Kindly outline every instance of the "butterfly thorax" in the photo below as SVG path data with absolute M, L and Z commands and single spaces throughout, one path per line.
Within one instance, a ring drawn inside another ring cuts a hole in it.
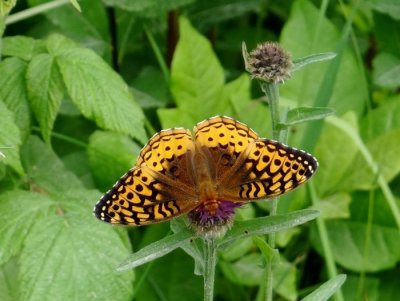
M 196 184 L 199 203 L 202 204 L 210 203 L 210 209 L 210 210 L 215 211 L 215 205 L 211 205 L 211 204 L 215 204 L 217 198 L 217 194 L 215 184 L 211 174 L 212 172 L 209 165 L 205 154 L 201 150 L 200 148 L 196 147 L 196 151 L 193 157 L 192 164 L 194 177 Z

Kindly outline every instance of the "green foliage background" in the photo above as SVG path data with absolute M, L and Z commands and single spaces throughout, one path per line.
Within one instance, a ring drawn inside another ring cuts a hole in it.
M 18 1 L 8 17 L 11 2 L 2 0 L 0 4 L 0 33 L 5 29 L 0 45 L 0 191 L 0 300 L 175 300 L 202 300 L 202 279 L 193 274 L 194 266 L 191 258 L 180 250 L 132 271 L 119 273 L 114 270 L 129 254 L 169 234 L 169 223 L 133 229 L 116 228 L 99 222 L 91 215 L 92 208 L 103 193 L 134 164 L 141 147 L 154 132 L 164 128 L 181 126 L 190 128 L 203 119 L 220 114 L 231 116 L 249 125 L 264 137 L 269 137 L 271 132 L 268 108 L 258 87 L 245 73 L 241 53 L 241 42 L 245 41 L 249 50 L 265 40 L 278 40 L 295 59 L 315 53 L 335 51 L 337 55 L 333 61 L 312 65 L 297 72 L 281 87 L 281 102 L 284 107 L 311 106 L 328 106 L 335 109 L 336 115 L 319 122 L 290 127 L 290 145 L 307 150 L 318 158 L 321 166 L 312 181 L 314 196 L 304 186 L 281 199 L 278 210 L 283 213 L 310 207 L 321 210 L 320 224 L 312 223 L 278 234 L 277 243 L 281 250 L 281 263 L 276 267 L 275 300 L 297 300 L 328 279 L 326 262 L 334 262 L 339 272 L 349 275 L 342 289 L 343 300 L 396 301 L 400 293 L 400 234 L 399 191 L 400 177 L 400 2 L 393 0 L 336 2 L 300 0 L 293 1 L 185 0 L 162 1 L 86 0 L 78 1 L 82 12 L 67 4 L 28 18 L 27 9 L 47 2 L 40 0 Z M 216 285 L 216 300 L 256 300 L 263 283 L 263 257 L 254 238 L 245 238 L 220 253 Z M 268 202 L 259 202 L 237 211 L 239 220 L 268 214 Z M 176 36 L 175 26 L 179 26 L 179 38 L 176 48 L 172 47 Z

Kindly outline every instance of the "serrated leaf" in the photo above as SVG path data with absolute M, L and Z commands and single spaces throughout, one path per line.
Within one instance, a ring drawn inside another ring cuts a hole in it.
M 25 61 L 30 61 L 36 54 L 46 53 L 45 43 L 41 40 L 34 39 L 26 36 L 14 36 L 12 37 L 4 37 L 3 41 L 2 50 L 2 56 L 9 56 L 19 58 Z
M 15 191 L 4 193 L 0 195 L 0 209 L 2 213 L 2 218 L 0 221 L 0 265 L 8 261 L 11 257 L 19 254 L 22 250 L 25 238 L 29 235 L 31 226 L 36 222 L 38 218 L 47 214 L 52 210 L 54 211 L 55 204 L 46 195 L 34 194 L 24 191 L 15 190 Z
M 18 126 L 21 132 L 21 139 L 24 140 L 30 131 L 31 121 L 30 110 L 27 98 L 25 83 L 25 76 L 27 65 L 25 62 L 17 58 L 8 58 L 0 62 L 0 100 L 6 104 L 8 109 L 14 113 L 15 122 Z
M 61 201 L 68 199 L 65 194 L 69 191 L 74 191 L 74 189 L 82 189 L 84 188 L 82 184 L 72 172 L 66 170 L 64 165 L 60 159 L 36 136 L 31 136 L 21 149 L 21 156 L 22 162 L 31 181 L 35 182 L 36 189 L 38 189 L 56 197 Z
M 171 90 L 178 108 L 197 119 L 203 119 L 218 114 L 223 114 L 223 110 L 228 104 L 221 101 L 221 99 L 224 83 L 224 74 L 223 69 L 213 51 L 210 42 L 196 31 L 190 24 L 188 20 L 182 17 L 180 20 L 180 38 L 175 51 L 171 69 Z
M 14 257 L 5 264 L 2 265 L 0 269 L 0 300 L 5 301 L 13 301 L 18 300 L 18 284 L 14 281 L 18 276 L 18 263 L 15 257 Z
M 13 280 L 17 282 L 20 294 L 18 300 L 80 300 L 84 299 L 127 300 L 132 294 L 133 273 L 118 275 L 115 270 L 118 263 L 128 255 L 129 244 L 127 244 L 126 233 L 119 232 L 95 219 L 91 213 L 92 207 L 100 196 L 98 191 L 86 190 L 76 177 L 66 170 L 59 158 L 41 141 L 36 137 L 30 139 L 24 146 L 23 155 L 31 188 L 37 192 L 15 192 L 1 195 L 2 215 L 10 218 L 0 220 L 0 239 L 5 239 L 7 244 L 0 244 L 6 250 L 10 249 L 12 255 L 16 255 L 18 259 L 19 273 L 18 278 Z
M 141 142 L 146 143 L 147 139 L 144 129 L 143 122 L 144 116 L 142 110 L 136 103 L 126 84 L 117 73 L 116 73 L 99 57 L 91 50 L 79 47 L 75 45 L 71 46 L 72 42 L 65 38 L 59 35 L 51 35 L 47 41 L 47 45 L 51 54 L 55 55 L 57 64 L 64 81 L 65 86 L 72 101 L 84 116 L 95 121 L 97 125 L 102 128 L 124 133 L 136 138 Z
M 193 238 L 194 234 L 191 230 L 186 229 L 168 236 L 157 241 L 147 246 L 136 252 L 122 262 L 117 269 L 119 271 L 123 271 L 137 267 L 165 255 L 182 246 L 186 242 Z
M 285 127 L 294 125 L 306 122 L 315 120 L 319 120 L 331 115 L 335 114 L 335 110 L 331 108 L 306 107 L 299 107 L 289 111 L 287 115 L 287 119 L 283 122 L 278 125 L 281 127 Z
M 96 131 L 90 136 L 87 151 L 90 166 L 93 177 L 98 187 L 105 191 L 111 187 L 116 181 L 134 165 L 140 151 L 140 147 L 131 140 L 128 136 L 113 132 Z
M 23 250 L 20 256 L 20 274 L 19 281 L 24 284 L 21 288 L 21 300 L 54 300 L 58 299 L 71 300 L 88 300 L 92 299 L 117 300 L 127 300 L 132 293 L 133 272 L 121 274 L 116 272 L 115 267 L 119 261 L 127 255 L 128 251 L 122 241 L 111 227 L 103 226 L 89 214 L 86 207 L 81 207 L 80 210 L 66 211 L 61 217 L 55 214 L 42 219 L 35 223 L 30 230 L 30 235 L 26 237 Z
M 346 275 L 341 274 L 343 275 L 339 275 L 332 279 L 326 282 L 317 289 L 310 294 L 304 298 L 303 297 L 302 301 L 324 301 L 329 299 L 342 285 L 346 279 Z
M 39 123 L 44 140 L 48 143 L 50 142 L 50 137 L 54 122 L 63 98 L 65 89 L 63 85 L 62 79 L 55 61 L 54 57 L 48 54 L 40 54 L 33 57 L 28 66 L 26 77 L 27 90 L 30 104 L 33 111 L 34 112 Z
M 24 173 L 21 163 L 20 158 L 20 152 L 21 140 L 19 128 L 17 126 L 14 121 L 14 116 L 4 103 L 0 99 L 0 118 L 1 122 L 0 131 L 0 150 L 2 154 L 0 157 L 0 162 L 10 166 L 21 175 Z

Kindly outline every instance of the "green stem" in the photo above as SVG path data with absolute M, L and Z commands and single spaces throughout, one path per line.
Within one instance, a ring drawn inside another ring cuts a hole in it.
M 217 245 L 214 237 L 204 239 L 205 247 L 205 259 L 204 282 L 204 301 L 213 301 L 214 289 L 215 275 L 215 271 L 217 256 Z
M 58 7 L 69 3 L 71 1 L 67 0 L 55 0 L 50 2 L 49 2 L 36 6 L 8 16 L 6 20 L 6 25 L 12 24 L 17 22 L 42 13 Z
M 277 84 L 264 83 L 260 85 L 265 94 L 266 94 L 271 116 L 272 124 L 272 138 L 277 141 L 281 141 L 281 131 L 278 126 L 280 122 L 279 101 L 279 89 Z M 273 266 L 272 262 L 268 260 L 266 264 L 266 270 L 265 301 L 273 301 Z M 270 216 L 276 215 L 277 211 L 277 207 L 279 198 L 273 198 L 271 201 L 271 205 Z M 276 244 L 275 243 L 276 237 L 275 233 L 268 234 L 268 243 L 270 247 L 274 249 Z
M 263 91 L 266 95 L 270 110 L 270 112 L 272 120 L 272 137 L 273 139 L 278 141 L 280 138 L 280 131 L 278 128 L 278 124 L 280 123 L 279 104 L 279 91 L 278 86 L 279 85 L 275 84 L 264 83 L 261 87 Z
M 83 148 L 87 148 L 87 144 L 81 141 L 74 138 L 72 138 L 63 134 L 53 132 L 52 131 L 51 136 L 78 146 Z M 34 131 L 41 132 L 41 129 L 38 127 L 37 126 L 33 126 L 32 128 Z
M 316 219 L 316 223 L 319 234 L 320 240 L 321 238 L 321 243 L 325 259 L 325 263 L 327 267 L 328 276 L 332 279 L 338 275 L 337 270 L 332 251 L 330 244 L 327 228 L 325 223 L 323 219 L 319 217 Z M 313 206 L 317 206 L 318 202 L 318 196 L 312 181 L 310 181 L 309 186 L 311 199 Z M 344 300 L 342 292 L 339 288 L 333 297 L 335 301 L 342 301 Z
M 157 60 L 159 64 L 163 74 L 165 80 L 168 85 L 169 83 L 169 71 L 166 63 L 164 59 L 161 51 L 154 38 L 152 34 L 147 28 L 148 27 L 144 26 L 144 29 L 147 37 L 153 50 Z

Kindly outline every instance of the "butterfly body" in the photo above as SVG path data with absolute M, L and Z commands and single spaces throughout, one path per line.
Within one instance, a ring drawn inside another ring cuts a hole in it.
M 164 221 L 189 212 L 189 218 L 201 220 L 200 224 L 210 225 L 224 222 L 226 217 L 232 215 L 234 208 L 250 201 L 274 197 L 292 190 L 312 176 L 317 167 L 317 160 L 307 153 L 274 141 L 261 138 L 247 126 L 229 117 L 217 116 L 201 122 L 194 128 L 193 135 L 187 129 L 177 128 L 162 131 L 154 135 L 142 150 L 135 166 L 117 182 L 111 190 L 105 194 L 95 206 L 94 213 L 100 220 L 114 224 L 143 225 Z

